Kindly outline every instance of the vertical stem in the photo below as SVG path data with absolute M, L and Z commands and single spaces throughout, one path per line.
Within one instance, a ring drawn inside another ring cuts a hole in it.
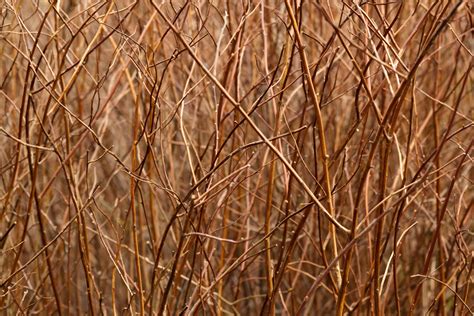
M 145 307 L 144 303 L 145 303 L 143 292 L 142 277 L 141 273 L 140 258 L 138 235 L 137 218 L 137 212 L 135 202 L 135 198 L 136 182 L 132 174 L 130 177 L 130 199 L 132 215 L 132 229 L 134 248 L 135 266 L 137 275 L 138 295 L 140 302 L 140 315 L 144 315 Z M 137 166 L 137 144 L 138 140 L 139 120 L 139 93 L 135 99 L 135 109 L 133 127 L 133 140 L 131 162 L 131 171 L 132 173 L 136 170 Z
M 305 48 L 293 10 L 289 0 L 285 0 L 285 5 L 291 20 L 299 50 L 300 57 L 303 65 L 303 71 L 308 85 L 310 98 L 311 98 L 316 116 L 316 121 L 318 129 L 318 133 L 320 140 L 320 153 L 323 164 L 324 179 L 325 185 L 325 189 L 328 201 L 329 211 L 331 217 L 335 219 L 336 217 L 332 192 L 331 176 L 329 170 L 329 156 L 327 148 L 324 124 L 318 98 L 314 86 L 305 51 Z M 330 223 L 329 231 L 333 250 L 333 256 L 336 257 L 338 256 L 335 225 Z M 337 263 L 335 269 L 337 285 L 341 287 L 342 281 L 340 267 L 339 263 Z

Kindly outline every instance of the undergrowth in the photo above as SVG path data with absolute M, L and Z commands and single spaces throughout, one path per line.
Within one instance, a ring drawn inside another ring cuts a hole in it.
M 239 315 L 471 315 L 474 310 L 473 279 L 473 73 L 473 9 L 471 1 L 343 1 L 195 0 L 89 1 L 3 0 L 0 5 L 0 303 L 1 315 L 33 314 L 50 315 Z

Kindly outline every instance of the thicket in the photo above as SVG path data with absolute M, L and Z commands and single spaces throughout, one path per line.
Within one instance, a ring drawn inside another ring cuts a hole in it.
M 471 1 L 383 1 L 255 0 L 89 1 L 3 0 L 0 6 L 0 311 L 1 315 L 34 314 L 255 315 L 465 315 L 473 313 L 473 129 L 473 9 Z

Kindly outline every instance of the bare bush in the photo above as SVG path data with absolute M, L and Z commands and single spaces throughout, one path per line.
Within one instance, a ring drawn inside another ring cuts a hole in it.
M 84 1 L 6 0 L 1 2 L 0 47 L 0 274 L 2 314 L 68 314 L 225 315 L 229 314 L 266 315 L 426 315 L 465 315 L 474 312 L 473 281 L 473 73 L 472 4 L 468 1 L 264 1 L 175 0 L 171 1 Z

